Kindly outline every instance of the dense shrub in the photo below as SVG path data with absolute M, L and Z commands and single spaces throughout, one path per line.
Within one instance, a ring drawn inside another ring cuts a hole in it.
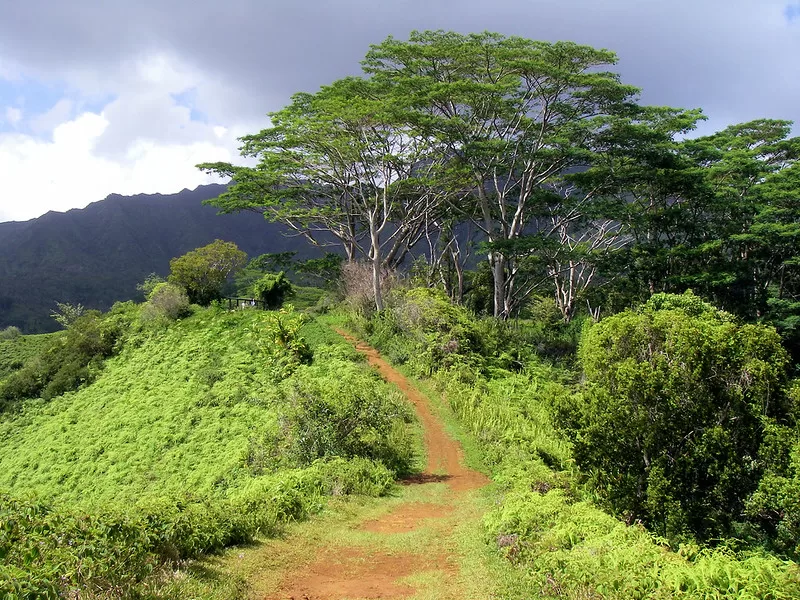
M 378 461 L 395 473 L 401 475 L 410 472 L 414 460 L 413 441 L 407 429 L 413 417 L 401 394 L 384 383 L 374 374 L 348 361 L 331 357 L 323 363 L 301 368 L 282 385 L 282 406 L 277 428 L 269 431 L 261 438 L 252 440 L 244 461 L 252 471 L 259 473 L 266 469 L 309 465 L 320 459 L 343 458 L 363 458 Z
M 188 295 L 182 287 L 174 284 L 163 282 L 158 282 L 151 289 L 146 302 L 141 309 L 140 318 L 143 323 L 149 325 L 164 325 L 190 313 L 190 305 Z
M 759 461 L 759 450 L 764 438 L 764 427 L 774 419 L 785 420 L 790 407 L 785 393 L 787 357 L 774 328 L 738 324 L 731 315 L 717 310 L 692 295 L 677 296 L 657 294 L 639 310 L 626 312 L 607 318 L 589 329 L 581 345 L 580 356 L 586 379 L 583 400 L 562 411 L 563 422 L 575 437 L 575 457 L 616 512 L 632 519 L 641 519 L 658 534 L 673 538 L 692 532 L 706 539 L 731 533 L 732 522 L 743 512 L 745 499 L 756 487 L 765 465 Z
M 252 289 L 253 295 L 265 303 L 266 308 L 273 310 L 280 308 L 283 304 L 285 299 L 293 294 L 294 292 L 291 282 L 285 277 L 285 273 L 282 271 L 276 274 L 272 273 L 265 274 L 253 284 Z

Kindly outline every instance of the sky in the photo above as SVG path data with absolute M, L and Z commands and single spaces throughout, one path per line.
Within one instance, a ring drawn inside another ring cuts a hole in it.
M 549 41 L 568 40 L 616 51 L 622 81 L 642 88 L 640 100 L 647 104 L 703 109 L 708 118 L 696 133 L 707 134 L 733 124 L 759 118 L 800 119 L 800 2 L 791 0 L 537 0 L 173 0 L 0 0 L 0 221 L 27 220 L 49 211 L 83 207 L 110 194 L 171 193 L 213 181 L 194 167 L 198 162 L 239 161 L 237 138 L 269 126 L 268 113 L 284 107 L 294 92 L 315 90 L 339 78 L 361 72 L 359 62 L 371 46 L 391 35 L 404 40 L 412 30 L 443 29 L 465 33 L 487 31 Z

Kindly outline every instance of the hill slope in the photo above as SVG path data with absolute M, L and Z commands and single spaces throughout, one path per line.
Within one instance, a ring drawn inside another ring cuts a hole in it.
M 164 275 L 168 273 L 170 259 L 218 239 L 234 242 L 251 257 L 269 252 L 296 251 L 301 258 L 315 255 L 313 249 L 302 239 L 283 236 L 285 227 L 265 221 L 260 215 L 253 213 L 218 215 L 214 207 L 202 205 L 202 201 L 216 197 L 226 188 L 221 185 L 209 185 L 171 195 L 110 196 L 85 208 L 64 213 L 50 212 L 32 221 L 0 223 L 0 328 L 13 324 L 28 333 L 53 331 L 59 327 L 49 316 L 56 302 L 80 303 L 89 308 L 106 309 L 117 300 L 127 300 L 137 296 L 136 286 L 152 271 Z

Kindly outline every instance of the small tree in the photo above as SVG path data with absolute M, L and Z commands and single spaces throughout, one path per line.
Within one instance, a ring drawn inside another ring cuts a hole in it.
M 189 300 L 187 294 L 183 288 L 177 285 L 166 282 L 162 282 L 155 285 L 148 295 L 148 300 L 145 304 L 141 313 L 141 317 L 144 322 L 151 322 L 160 321 L 165 322 L 172 321 L 189 313 Z
M 295 294 L 290 281 L 286 278 L 284 272 L 282 271 L 276 274 L 272 273 L 268 273 L 262 276 L 259 280 L 255 282 L 252 289 L 255 296 L 265 303 L 266 308 L 273 310 L 280 308 L 286 297 Z
M 765 423 L 785 417 L 789 409 L 785 394 L 787 355 L 774 328 L 740 324 L 731 316 L 688 293 L 682 296 L 658 294 L 637 311 L 629 311 L 607 318 L 589 329 L 582 342 L 580 357 L 587 383 L 582 400 L 575 413 L 563 412 L 575 435 L 575 457 L 581 468 L 590 473 L 615 510 L 646 522 L 657 534 L 675 538 L 690 532 L 706 539 L 729 533 L 732 524 L 743 511 L 745 498 L 757 487 L 763 468 L 758 459 Z
M 62 303 L 56 302 L 57 310 L 53 311 L 50 315 L 52 318 L 66 329 L 68 328 L 76 321 L 85 314 L 85 309 L 81 303 L 75 305 L 68 303 Z
M 186 290 L 191 302 L 202 305 L 207 305 L 221 297 L 223 288 L 229 276 L 244 266 L 247 260 L 247 254 L 237 248 L 235 243 L 216 240 L 213 243 L 189 252 L 181 257 L 173 258 L 170 262 L 171 272 L 167 281 L 181 286 Z

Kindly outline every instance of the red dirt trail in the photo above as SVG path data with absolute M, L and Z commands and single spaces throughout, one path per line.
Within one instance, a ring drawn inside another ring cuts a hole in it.
M 427 553 L 399 552 L 375 552 L 363 547 L 329 548 L 321 551 L 315 562 L 285 576 L 276 592 L 264 600 L 401 599 L 413 595 L 416 591 L 412 585 L 397 580 L 405 577 L 430 571 L 447 580 L 459 571 L 448 556 Z M 485 485 L 489 481 L 486 476 L 462 465 L 463 453 L 459 445 L 446 434 L 440 420 L 434 416 L 426 399 L 404 376 L 385 361 L 376 350 L 339 329 L 335 330 L 357 348 L 385 380 L 397 386 L 413 404 L 424 429 L 424 441 L 427 453 L 427 464 L 424 473 L 408 479 L 404 483 L 422 485 L 445 481 L 451 490 L 447 504 L 412 502 L 401 503 L 388 515 L 361 524 L 360 530 L 384 534 L 406 533 L 452 513 L 462 493 Z

